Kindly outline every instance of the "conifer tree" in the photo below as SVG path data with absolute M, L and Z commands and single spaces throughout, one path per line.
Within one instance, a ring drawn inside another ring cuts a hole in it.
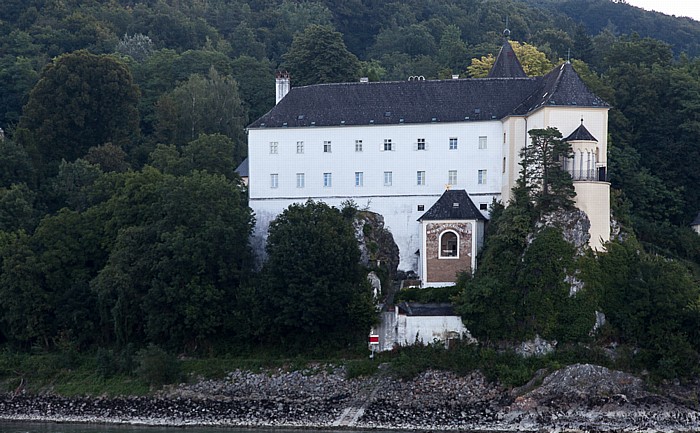
M 563 135 L 555 128 L 549 127 L 545 129 L 536 129 L 530 130 L 531 144 L 520 151 L 521 161 L 521 177 L 520 182 L 534 204 L 536 209 L 540 215 L 558 209 L 573 209 L 575 193 L 571 176 L 563 169 L 562 161 L 573 156 L 573 152 L 569 143 L 561 139 Z

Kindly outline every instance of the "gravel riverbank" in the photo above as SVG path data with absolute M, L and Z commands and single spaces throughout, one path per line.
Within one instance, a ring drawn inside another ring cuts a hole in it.
M 403 429 L 429 431 L 445 430 L 554 431 L 700 431 L 700 413 L 692 406 L 697 403 L 697 393 L 692 389 L 683 397 L 666 396 L 648 391 L 641 380 L 630 375 L 591 365 L 574 365 L 553 373 L 521 389 L 510 390 L 488 382 L 478 371 L 462 377 L 446 372 L 428 371 L 409 381 L 399 381 L 384 373 L 368 378 L 346 379 L 342 369 L 325 366 L 312 370 L 290 372 L 281 370 L 262 373 L 234 371 L 223 380 L 201 382 L 169 388 L 152 397 L 96 398 L 68 398 L 50 395 L 0 395 L 0 419 L 11 420 L 188 426 L 201 425 L 261 427 L 298 427 L 332 429 Z

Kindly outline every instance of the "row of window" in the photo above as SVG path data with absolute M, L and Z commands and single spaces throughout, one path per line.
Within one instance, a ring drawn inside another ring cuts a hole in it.
M 384 139 L 383 145 L 380 147 L 380 151 L 396 151 L 396 144 L 390 139 Z M 426 150 L 429 148 L 425 138 L 418 138 L 414 145 L 414 150 Z M 458 138 L 454 138 L 449 138 L 448 147 L 449 150 L 458 150 Z M 279 154 L 279 142 L 270 142 L 269 145 L 270 154 Z M 480 136 L 478 140 L 478 149 L 487 149 L 487 136 Z M 332 153 L 332 145 L 331 141 L 323 141 L 323 153 Z M 296 141 L 296 154 L 304 154 L 304 141 Z M 355 152 L 363 152 L 363 140 L 355 140 Z
M 385 171 L 383 174 L 383 186 L 392 186 L 393 182 L 393 171 Z M 364 186 L 364 172 L 354 172 L 354 186 L 359 187 Z M 447 185 L 457 185 L 457 170 L 448 170 Z M 416 171 L 416 185 L 420 186 L 426 184 L 426 171 Z M 296 173 L 296 188 L 305 188 L 305 173 Z M 279 173 L 274 173 L 270 175 L 270 188 L 279 188 Z M 487 170 L 478 170 L 478 175 L 477 180 L 478 184 L 487 184 Z M 332 187 L 332 173 L 323 173 L 323 187 Z

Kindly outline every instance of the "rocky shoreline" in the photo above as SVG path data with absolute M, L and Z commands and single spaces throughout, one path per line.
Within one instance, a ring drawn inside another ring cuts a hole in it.
M 687 390 L 685 397 L 671 397 L 648 391 L 641 380 L 628 374 L 592 365 L 578 364 L 540 377 L 520 389 L 510 390 L 488 381 L 478 372 L 463 376 L 437 371 L 428 371 L 409 381 L 399 381 L 383 373 L 367 378 L 346 379 L 343 368 L 324 366 L 302 371 L 232 372 L 225 379 L 171 387 L 151 397 L 89 398 L 69 398 L 52 395 L 7 394 L 0 396 L 0 419 L 5 420 L 191 426 L 272 427 L 338 429 L 502 431 L 668 431 L 700 431 L 700 413 L 697 409 L 697 389 Z

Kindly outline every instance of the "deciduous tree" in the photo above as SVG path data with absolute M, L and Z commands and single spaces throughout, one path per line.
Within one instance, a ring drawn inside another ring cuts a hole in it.
M 289 50 L 284 56 L 284 65 L 291 75 L 295 85 L 303 85 L 353 81 L 357 79 L 357 75 L 360 64 L 356 56 L 347 50 L 340 33 L 333 31 L 330 27 L 318 25 L 310 25 L 303 32 L 296 35 Z
M 278 342 L 295 349 L 307 348 L 318 345 L 335 347 L 364 340 L 372 320 L 371 294 L 359 263 L 359 249 L 350 220 L 345 219 L 339 210 L 320 202 L 309 201 L 304 204 L 293 204 L 277 217 L 270 226 L 267 247 L 268 259 L 264 266 L 263 275 L 266 332 L 265 336 L 269 341 Z
M 42 71 L 40 79 L 31 92 L 19 126 L 30 131 L 30 143 L 21 143 L 34 148 L 39 159 L 38 164 L 52 164 L 55 169 L 61 159 L 72 161 L 84 155 L 89 148 L 109 142 L 122 146 L 127 146 L 135 141 L 139 133 L 139 117 L 137 108 L 139 93 L 132 80 L 131 73 L 125 64 L 111 56 L 97 56 L 84 51 L 77 51 L 57 58 Z

